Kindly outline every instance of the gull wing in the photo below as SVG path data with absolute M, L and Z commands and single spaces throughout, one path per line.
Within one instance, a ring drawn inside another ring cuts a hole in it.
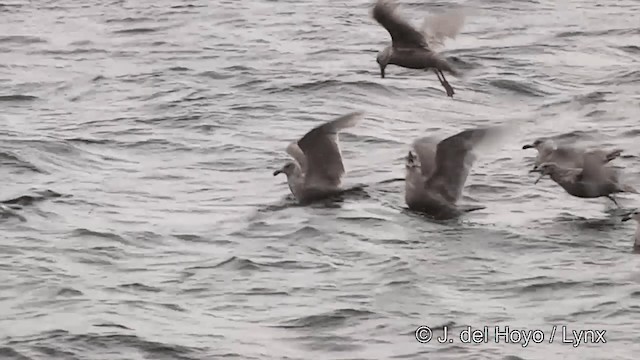
M 375 5 L 372 12 L 373 18 L 388 31 L 392 39 L 392 46 L 395 48 L 428 48 L 424 34 L 417 30 L 410 24 L 396 13 L 397 5 L 394 1 L 388 0 L 378 0 Z
M 461 196 L 463 188 L 471 168 L 476 159 L 476 149 L 482 144 L 495 139 L 498 135 L 502 134 L 502 128 L 498 127 L 486 127 L 466 130 L 445 139 L 438 144 L 436 154 L 436 170 L 427 182 L 427 187 L 440 193 L 444 198 L 453 203 L 455 203 Z
M 342 116 L 316 127 L 303 136 L 297 143 L 297 145 L 304 155 L 306 163 L 305 185 L 309 186 L 334 188 L 340 186 L 341 178 L 345 171 L 338 142 L 338 134 L 340 130 L 355 126 L 363 117 L 363 112 L 354 112 Z

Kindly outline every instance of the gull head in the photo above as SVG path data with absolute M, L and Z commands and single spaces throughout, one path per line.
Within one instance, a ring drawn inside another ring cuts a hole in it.
M 525 144 L 522 148 L 523 150 L 526 149 L 534 148 L 538 150 L 539 150 L 544 147 L 551 145 L 547 140 L 541 139 L 536 139 L 533 143 L 529 144 Z
M 640 222 L 640 211 L 636 210 L 632 212 L 627 214 L 622 217 L 621 221 L 625 222 L 630 220 L 633 219 L 639 222 Z
M 540 175 L 536 181 L 533 183 L 536 184 L 545 176 L 554 174 L 558 169 L 560 167 L 555 163 L 544 163 L 539 166 L 529 171 L 531 173 L 536 172 L 540 173 Z
M 409 151 L 407 156 L 406 157 L 406 167 L 407 169 L 420 168 L 420 164 L 416 155 L 411 151 Z
M 548 153 L 556 149 L 556 145 L 555 142 L 549 139 L 536 139 L 533 143 L 524 145 L 522 148 L 523 150 L 532 148 L 536 149 L 540 153 Z
M 380 70 L 381 78 L 385 78 L 385 69 L 386 67 L 389 63 L 391 57 L 392 47 L 388 46 L 379 52 L 378 52 L 376 60 L 379 66 Z
M 522 148 L 523 150 L 532 148 L 537 150 L 540 155 L 544 156 L 556 149 L 555 143 L 551 140 L 543 139 L 536 139 L 533 143 L 529 144 L 525 144 Z M 539 167 L 536 164 L 533 169 L 535 170 Z
M 273 172 L 273 176 L 276 176 L 282 173 L 283 173 L 288 177 L 289 177 L 297 173 L 298 169 L 298 165 L 294 162 L 287 162 L 282 168 L 277 170 Z

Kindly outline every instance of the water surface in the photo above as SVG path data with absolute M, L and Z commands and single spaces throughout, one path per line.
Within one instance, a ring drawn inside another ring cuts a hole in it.
M 633 222 L 622 223 L 608 200 L 574 199 L 548 180 L 532 185 L 535 178 L 527 173 L 536 152 L 520 148 L 540 136 L 558 135 L 563 139 L 625 149 L 625 156 L 616 161 L 634 185 L 640 186 L 638 129 L 640 56 L 637 1 L 530 1 L 402 2 L 401 11 L 418 24 L 423 16 L 458 4 L 474 9 L 458 39 L 447 43 L 445 54 L 467 73 L 463 79 L 450 78 L 456 97 L 447 99 L 434 74 L 391 67 L 381 80 L 374 55 L 390 41 L 387 33 L 370 18 L 371 1 L 87 1 L 3 1 L 0 28 L 0 168 L 3 198 L 29 197 L 18 212 L 27 221 L 8 215 L 1 219 L 0 269 L 0 356 L 9 359 L 556 359 L 635 359 L 640 347 L 640 257 L 631 251 Z M 284 177 L 271 176 L 287 159 L 285 145 L 323 121 L 357 109 L 368 112 L 364 121 L 341 136 L 347 184 L 366 183 L 403 176 L 403 159 L 413 138 L 432 134 L 447 136 L 469 127 L 510 123 L 517 129 L 502 147 L 479 158 L 468 180 L 465 201 L 483 203 L 487 208 L 451 222 L 433 222 L 404 210 L 402 183 L 371 186 L 368 195 L 328 206 L 292 207 Z M 421 325 L 448 329 L 455 337 L 467 326 L 543 330 L 546 342 L 527 345 L 498 343 L 462 344 L 417 343 L 413 331 Z M 606 330 L 607 343 L 576 346 L 548 341 L 552 327 Z M 638 207 L 639 197 L 619 196 L 623 207 Z

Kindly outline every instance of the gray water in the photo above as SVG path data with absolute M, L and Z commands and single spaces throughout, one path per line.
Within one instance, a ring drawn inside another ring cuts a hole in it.
M 528 173 L 536 152 L 520 148 L 541 135 L 625 150 L 624 157 L 614 161 L 635 186 L 640 186 L 638 113 L 640 109 L 640 1 L 471 1 L 456 3 L 473 9 L 459 38 L 447 43 L 444 53 L 466 74 L 462 79 L 448 77 L 457 94 L 448 99 L 433 73 L 390 67 L 382 80 L 374 56 L 389 42 L 389 34 L 369 16 L 373 1 L 118 1 L 7 1 L 0 3 L 0 171 L 3 181 L 1 199 L 20 198 L 21 208 L 0 218 L 0 359 L 636 359 L 640 348 L 640 257 L 631 250 L 634 222 L 623 223 L 608 199 L 574 199 L 548 179 L 533 186 L 535 176 Z M 488 207 L 450 222 L 435 222 L 405 210 L 402 182 L 379 185 L 375 182 L 404 175 L 404 158 L 414 138 L 426 135 L 448 136 L 466 128 L 491 124 L 512 124 L 517 129 L 503 146 L 481 155 L 468 178 L 465 201 Z M 271 176 L 288 158 L 284 147 L 319 123 L 357 109 L 367 111 L 363 122 L 340 136 L 348 184 L 370 184 L 366 196 L 306 207 L 293 206 L 284 177 Z M 495 342 L 494 326 L 543 331 L 544 342 L 530 344 Z M 571 330 L 606 330 L 606 344 L 562 344 L 562 327 Z M 454 3 L 403 1 L 400 10 L 418 24 L 424 15 L 444 10 Z M 447 327 L 453 343 L 418 343 L 413 332 L 420 326 L 431 326 L 436 337 Z M 465 345 L 458 336 L 467 327 L 490 327 L 487 342 Z M 638 196 L 619 196 L 623 208 L 639 207 Z M 554 341 L 549 343 L 552 326 L 558 326 Z

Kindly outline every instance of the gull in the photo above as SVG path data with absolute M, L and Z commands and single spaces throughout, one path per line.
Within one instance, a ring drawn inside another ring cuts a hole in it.
M 372 15 L 374 19 L 388 31 L 393 42 L 378 53 L 376 60 L 380 67 L 381 77 L 385 78 L 385 68 L 390 64 L 412 69 L 433 69 L 449 97 L 453 96 L 454 90 L 445 78 L 443 70 L 457 77 L 458 73 L 442 56 L 433 51 L 433 47 L 442 43 L 446 37 L 455 38 L 462 27 L 464 20 L 464 14 L 459 11 L 453 11 L 426 19 L 422 33 L 396 14 L 397 4 L 390 0 L 378 0 L 373 8 Z M 426 39 L 429 38 L 429 45 Z
M 531 170 L 530 172 L 538 172 L 541 174 L 534 184 L 537 184 L 544 176 L 549 175 L 551 179 L 559 185 L 568 193 L 576 197 L 585 198 L 591 198 L 606 197 L 612 201 L 616 206 L 620 207 L 613 195 L 617 193 L 638 193 L 636 189 L 630 185 L 621 182 L 618 171 L 610 166 L 606 166 L 606 160 L 601 157 L 602 153 L 592 152 L 586 152 L 584 155 L 584 168 L 569 168 L 563 167 L 555 163 L 543 163 L 536 169 Z
M 640 212 L 636 210 L 629 214 L 625 215 L 622 219 L 623 222 L 633 219 L 638 223 L 634 237 L 634 249 L 636 250 L 640 250 Z
M 287 162 L 281 169 L 274 171 L 273 176 L 283 173 L 287 176 L 287 181 L 291 192 L 299 202 L 305 204 L 343 193 L 353 189 L 342 189 L 341 184 L 341 179 L 345 172 L 340 149 L 338 143 L 338 131 L 355 126 L 363 117 L 363 112 L 352 112 L 315 127 L 300 139 L 287 145 L 286 152 L 295 160 Z
M 549 139 L 536 139 L 533 143 L 524 145 L 521 149 L 528 149 L 533 148 L 537 150 L 538 154 L 535 161 L 533 170 L 543 163 L 555 163 L 561 167 L 570 168 L 582 168 L 584 163 L 584 155 L 587 151 L 586 150 L 568 146 L 557 146 L 553 140 Z M 596 150 L 590 150 L 589 152 L 600 157 L 608 162 L 620 156 L 622 152 L 621 148 L 608 151 L 598 149 Z
M 456 206 L 457 201 L 461 198 L 463 188 L 471 168 L 477 157 L 477 150 L 503 132 L 501 127 L 486 127 L 466 130 L 440 141 L 434 137 L 423 137 L 415 140 L 406 158 L 405 171 L 405 202 L 411 210 L 422 212 L 438 220 L 444 220 L 457 217 L 467 212 L 484 209 L 484 206 Z

